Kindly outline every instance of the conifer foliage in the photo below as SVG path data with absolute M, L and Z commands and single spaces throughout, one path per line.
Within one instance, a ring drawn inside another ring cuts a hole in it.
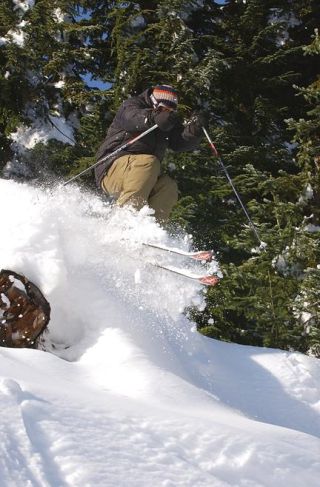
M 299 283 L 299 291 L 293 305 L 296 309 L 296 314 L 302 323 L 309 348 L 310 353 L 320 358 L 320 228 L 320 147 L 319 143 L 320 117 L 319 103 L 320 99 L 320 89 L 319 78 L 317 78 L 307 86 L 298 88 L 299 92 L 308 103 L 308 109 L 305 117 L 297 120 L 289 119 L 288 124 L 294 132 L 294 140 L 297 145 L 297 159 L 300 169 L 299 175 L 303 185 L 303 191 L 298 202 L 301 214 L 301 223 L 296 229 L 290 255 L 294 262 L 299 265 L 301 279 Z M 312 57 L 316 64 L 319 64 L 320 48 L 320 41 L 318 29 L 315 29 L 312 43 L 304 48 L 305 55 Z
M 207 128 L 242 199 L 266 247 L 261 249 L 225 176 L 204 139 L 199 151 L 191 154 L 168 154 L 163 166 L 178 181 L 181 197 L 172 217 L 172 224 L 194 233 L 196 246 L 216 249 L 224 271 L 224 280 L 207 294 L 207 308 L 200 314 L 193 314 L 201 331 L 209 336 L 243 343 L 296 349 L 320 356 L 319 297 L 320 160 L 319 143 L 319 38 L 317 20 L 320 16 L 319 3 L 315 0 L 276 0 L 230 0 L 219 2 L 208 0 L 113 1 L 91 0 L 2 0 L 0 7 L 0 163 L 5 177 L 36 178 L 66 176 L 77 173 L 94 161 L 94 154 L 115 111 L 124 99 L 158 83 L 174 84 L 179 90 L 179 114 L 186 122 L 195 111 L 205 111 L 208 120 Z M 90 176 L 85 182 L 94 184 Z
M 72 2 L 65 0 L 23 0 L 19 1 L 5 0 L 0 7 L 1 35 L 0 39 L 1 87 L 1 107 L 0 120 L 4 151 L 1 159 L 4 166 L 4 174 L 8 177 L 38 177 L 43 169 L 60 174 L 66 174 L 81 163 L 81 158 L 92 153 L 92 143 L 89 150 L 83 128 L 95 120 L 95 132 L 99 134 L 100 122 L 99 111 L 104 95 L 98 90 L 90 90 L 86 84 L 87 75 L 96 76 L 102 59 L 101 48 L 102 43 L 104 51 L 108 51 L 108 42 L 104 37 L 107 22 L 103 23 L 103 11 L 99 23 L 93 18 L 87 19 L 88 7 L 86 2 Z M 111 66 L 105 65 L 105 76 Z

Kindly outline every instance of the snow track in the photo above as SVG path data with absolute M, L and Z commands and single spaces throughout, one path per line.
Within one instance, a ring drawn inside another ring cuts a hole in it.
M 171 237 L 155 223 L 145 208 L 139 214 L 126 210 L 114 209 L 98 198 L 82 192 L 77 187 L 55 188 L 47 191 L 0 179 L 0 200 L 2 211 L 0 249 L 0 266 L 24 274 L 39 286 L 51 304 L 52 316 L 45 344 L 48 350 L 55 343 L 54 351 L 0 349 L 0 487 L 186 487 L 285 487 L 318 487 L 320 468 L 320 361 L 299 354 L 218 342 L 201 336 L 182 311 L 189 303 L 202 307 L 201 286 L 178 276 L 165 274 L 145 264 L 139 254 L 143 241 L 153 241 L 190 250 L 190 239 L 186 236 Z M 181 265 L 180 256 L 170 256 L 171 265 Z

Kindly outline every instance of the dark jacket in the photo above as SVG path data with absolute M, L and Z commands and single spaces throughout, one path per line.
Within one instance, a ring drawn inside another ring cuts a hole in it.
M 123 102 L 107 132 L 106 136 L 96 155 L 97 161 L 146 130 L 155 124 L 153 119 L 154 109 L 149 96 L 151 92 L 152 88 L 139 95 Z M 201 135 L 195 134 L 193 125 L 190 124 L 185 127 L 179 122 L 172 130 L 164 132 L 157 128 L 130 146 L 125 150 L 117 153 L 115 157 L 108 159 L 95 167 L 95 176 L 97 185 L 100 187 L 101 181 L 114 161 L 116 159 L 126 154 L 151 154 L 156 156 L 160 161 L 163 159 L 166 149 L 169 148 L 177 152 L 193 150 L 197 148 L 201 139 Z

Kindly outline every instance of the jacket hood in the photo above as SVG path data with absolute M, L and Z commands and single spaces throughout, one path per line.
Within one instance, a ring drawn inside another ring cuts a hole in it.
M 148 107 L 153 108 L 153 105 L 150 96 L 153 90 L 153 88 L 152 87 L 145 90 L 137 97 L 142 98 Z

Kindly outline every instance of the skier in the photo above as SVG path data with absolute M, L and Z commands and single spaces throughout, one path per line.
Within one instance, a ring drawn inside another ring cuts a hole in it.
M 130 98 L 124 102 L 118 111 L 97 154 L 97 160 L 101 159 L 121 145 L 148 129 L 157 124 L 158 128 L 148 134 L 117 155 L 96 166 L 95 173 L 97 185 L 106 193 L 114 197 L 120 206 L 129 204 L 138 209 L 147 204 L 154 209 L 155 218 L 162 222 L 168 219 L 172 209 L 178 199 L 178 190 L 176 182 L 169 176 L 161 173 L 161 162 L 168 147 L 176 152 L 195 150 L 200 143 L 204 118 L 203 114 L 194 115 L 189 123 L 185 127 L 181 122 L 177 114 L 178 97 L 177 92 L 171 85 L 158 85 L 148 89 L 138 96 Z

